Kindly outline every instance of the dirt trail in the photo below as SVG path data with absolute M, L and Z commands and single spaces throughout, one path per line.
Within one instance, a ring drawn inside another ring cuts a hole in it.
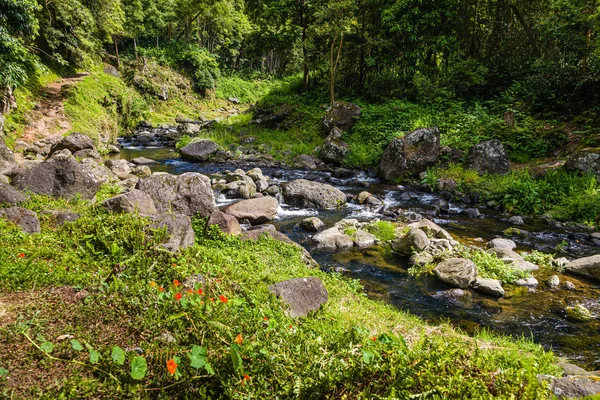
M 41 91 L 41 100 L 32 111 L 28 113 L 28 123 L 24 130 L 24 134 L 19 139 L 26 142 L 32 142 L 56 134 L 64 134 L 71 130 L 71 124 L 68 118 L 65 114 L 63 105 L 64 97 L 62 90 L 64 86 L 72 85 L 77 83 L 84 79 L 90 73 L 80 73 L 73 76 L 62 78 L 45 86 Z

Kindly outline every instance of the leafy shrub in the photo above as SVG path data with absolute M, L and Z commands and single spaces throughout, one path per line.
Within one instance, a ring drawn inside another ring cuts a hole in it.
M 396 236 L 395 231 L 396 227 L 392 222 L 388 221 L 377 221 L 366 228 L 371 233 L 376 236 L 376 238 L 383 242 L 393 240 Z
M 530 277 L 531 272 L 517 269 L 506 263 L 497 257 L 496 254 L 480 250 L 475 250 L 462 246 L 457 250 L 462 257 L 472 260 L 477 267 L 478 275 L 483 278 L 498 279 L 506 283 L 513 283 L 518 279 Z

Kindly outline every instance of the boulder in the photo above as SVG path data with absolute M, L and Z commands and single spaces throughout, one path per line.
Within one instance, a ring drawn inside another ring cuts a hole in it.
M 559 287 L 560 283 L 560 278 L 556 275 L 551 275 L 546 281 L 546 285 L 551 289 L 555 289 Z
M 522 278 L 515 281 L 515 285 L 518 286 L 522 286 L 533 287 L 538 286 L 539 283 L 537 279 L 532 277 L 530 278 Z
M 417 253 L 421 252 L 427 248 L 430 244 L 430 240 L 425 232 L 419 229 L 413 228 L 404 236 L 397 239 L 392 245 L 392 249 L 397 252 L 401 254 L 409 255 L 413 253 Z
M 133 189 L 127 192 L 108 199 L 102 202 L 102 206 L 110 212 L 117 213 L 133 213 L 137 212 L 141 215 L 151 215 L 156 214 L 156 209 L 153 200 L 148 194 L 136 189 Z
M 92 173 L 90 169 L 87 165 L 78 163 L 72 156 L 57 155 L 45 161 L 30 166 L 14 177 L 12 182 L 13 186 L 20 190 L 28 190 L 34 193 L 58 197 L 72 198 L 78 195 L 86 199 L 92 198 L 98 190 L 101 184 Z
M 329 162 L 340 165 L 346 158 L 348 154 L 349 150 L 348 144 L 342 141 L 328 138 L 320 149 L 319 156 L 323 161 Z
M 303 154 L 295 157 L 293 161 L 294 163 L 294 167 L 296 168 L 303 169 L 307 169 L 311 170 L 316 168 L 316 163 L 315 158 L 309 155 Z
M 312 241 L 314 243 L 317 250 L 326 250 L 333 251 L 352 248 L 354 244 L 352 239 L 347 235 L 343 233 L 336 227 L 332 227 L 321 232 L 313 236 Z
M 152 175 L 152 171 L 151 170 L 148 166 L 144 165 L 138 165 L 132 169 L 132 174 L 138 177 L 147 177 Z
M 209 178 L 201 174 L 192 172 L 188 172 L 178 176 L 167 174 L 158 174 L 142 179 L 137 183 L 136 188 L 150 196 L 154 202 L 156 208 L 159 213 L 167 213 L 171 212 L 191 216 L 198 214 L 204 217 L 210 216 L 216 209 L 214 197 Z
M 520 216 L 514 216 L 510 218 L 509 218 L 508 222 L 513 225 L 517 226 L 521 226 L 524 225 L 524 221 L 522 217 Z
M 222 210 L 225 214 L 231 215 L 240 220 L 246 219 L 253 225 L 266 223 L 266 222 L 271 221 L 276 217 L 279 204 L 276 198 L 269 196 L 259 198 L 242 200 L 226 207 Z
M 130 160 L 133 164 L 138 165 L 153 165 L 160 164 L 156 161 L 148 158 L 142 157 L 137 157 Z
M 322 121 L 323 127 L 325 131 L 328 135 L 335 127 L 342 131 L 348 131 L 353 127 L 361 113 L 361 109 L 355 104 L 347 102 L 339 101 L 334 103 L 333 107 L 330 107 L 327 112 Z
M 0 171 L 2 171 L 6 169 L 10 166 L 16 163 L 15 162 L 14 156 L 12 152 L 6 145 L 3 138 L 1 136 L 0 139 Z M 1 134 L 1 129 L 0 132 Z
M 506 153 L 502 144 L 499 140 L 489 140 L 478 144 L 470 149 L 467 162 L 467 167 L 475 170 L 480 173 L 503 174 L 510 172 L 510 164 Z
M 370 247 L 374 245 L 376 240 L 376 239 L 375 235 L 361 229 L 358 229 L 354 235 L 353 240 L 356 246 L 361 249 Z
M 506 263 L 511 263 L 515 262 L 524 261 L 523 257 L 519 254 L 507 248 L 492 248 L 487 250 L 488 253 L 495 254 L 498 258 L 502 260 Z
M 515 242 L 511 240 L 507 239 L 500 238 L 496 238 L 487 243 L 487 247 L 490 249 L 495 248 L 505 249 L 509 250 L 513 250 L 517 247 Z
M 389 144 L 382 156 L 379 166 L 379 177 L 387 181 L 391 181 L 408 176 L 412 176 L 419 173 L 436 164 L 439 160 L 440 142 L 440 134 L 438 128 L 423 128 L 410 133 L 401 138 L 394 138 Z
M 207 229 L 214 225 L 218 226 L 222 233 L 236 236 L 241 234 L 242 230 L 237 218 L 232 215 L 227 214 L 220 211 L 214 211 L 210 216 L 207 222 Z
M 572 378 L 570 377 L 563 377 L 559 378 L 551 378 L 550 388 L 555 396 L 560 399 L 578 399 L 599 394 L 600 394 L 600 383 L 591 379 L 583 377 Z
M 73 153 L 72 155 L 78 160 L 82 160 L 88 158 L 98 161 L 98 162 L 102 160 L 102 156 L 94 149 L 84 149 Z
M 0 183 L 0 205 L 15 205 L 25 201 L 29 198 L 23 194 L 15 189 L 11 186 L 5 183 Z
M 281 299 L 289 307 L 287 311 L 288 315 L 293 318 L 302 317 L 306 317 L 310 312 L 317 311 L 321 306 L 327 302 L 328 298 L 328 293 L 321 280 L 315 277 L 308 277 L 306 278 L 298 278 L 285 281 L 275 284 L 269 287 L 269 291 Z
M 593 256 L 577 259 L 568 263 L 565 268 L 565 271 L 569 273 L 600 281 L 600 254 L 598 254 Z
M 475 280 L 477 273 L 476 265 L 471 260 L 459 258 L 450 258 L 443 261 L 434 269 L 434 273 L 439 280 L 448 285 L 464 289 L 470 286 Z
M 210 140 L 205 139 L 196 141 L 190 143 L 179 150 L 181 157 L 188 160 L 197 161 L 207 161 L 213 154 L 217 152 L 218 148 L 217 144 Z
M 585 174 L 591 174 L 595 175 L 600 180 L 600 149 L 584 149 L 584 150 L 570 157 L 567 161 L 565 165 L 566 169 L 573 172 L 577 172 Z
M 118 160 L 107 160 L 104 165 L 112 172 L 121 180 L 128 179 L 132 173 L 132 169 L 129 164 L 127 160 L 120 159 Z
M 193 246 L 195 242 L 195 234 L 192 226 L 190 216 L 179 214 L 166 214 L 156 218 L 154 223 L 149 227 L 155 229 L 160 229 L 165 228 L 169 236 L 168 241 L 162 244 L 161 246 L 170 251 L 175 252 L 183 248 Z
M 251 198 L 255 195 L 257 191 L 257 187 L 253 180 L 250 177 L 243 175 L 240 180 L 236 180 L 228 183 L 225 189 L 225 193 L 228 198 L 240 198 L 247 199 Z
M 427 219 L 421 219 L 420 221 L 409 224 L 408 227 L 412 229 L 419 229 L 423 231 L 430 236 L 441 239 L 445 239 L 449 240 L 451 244 L 455 242 L 451 235 L 445 230 L 438 225 L 431 221 Z
M 69 212 L 65 211 L 53 210 L 46 210 L 41 213 L 46 214 L 50 214 L 54 219 L 55 226 L 59 227 L 67 223 L 76 221 L 81 216 L 77 213 Z
M 472 284 L 472 288 L 476 291 L 496 297 L 500 297 L 504 296 L 505 292 L 502 286 L 502 281 L 495 279 L 490 279 L 477 277 Z
M 307 231 L 312 232 L 318 232 L 324 228 L 325 224 L 319 218 L 315 217 L 311 217 L 304 219 L 300 224 L 301 227 Z
M 51 146 L 48 156 L 49 157 L 53 156 L 52 155 L 65 149 L 69 150 L 71 153 L 75 153 L 81 150 L 90 149 L 96 150 L 92 139 L 85 135 L 78 133 L 72 133 Z
M 328 209 L 334 209 L 346 203 L 347 199 L 346 195 L 338 189 L 330 185 L 301 179 L 292 181 L 282 184 L 284 200 L 287 204 L 293 206 L 303 208 Z
M 261 169 L 259 168 L 254 168 L 250 170 L 245 174 L 245 175 L 249 177 L 255 182 L 261 181 L 262 180 L 266 181 L 267 179 L 263 174 Z
M 100 163 L 93 159 L 87 158 L 81 160 L 81 165 L 85 167 L 86 170 L 92 174 L 94 178 L 101 184 L 115 182 L 119 182 L 119 178 L 109 169 L 104 165 Z
M 36 213 L 27 209 L 19 207 L 12 207 L 0 209 L 0 217 L 9 221 L 18 226 L 25 232 L 30 234 L 37 233 L 41 232 L 40 222 L 39 221 Z

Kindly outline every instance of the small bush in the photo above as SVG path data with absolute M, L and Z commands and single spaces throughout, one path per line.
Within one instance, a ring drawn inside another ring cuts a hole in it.
M 369 232 L 376 236 L 376 238 L 383 242 L 394 240 L 396 236 L 395 231 L 396 227 L 392 222 L 388 221 L 378 221 L 368 226 L 367 229 Z

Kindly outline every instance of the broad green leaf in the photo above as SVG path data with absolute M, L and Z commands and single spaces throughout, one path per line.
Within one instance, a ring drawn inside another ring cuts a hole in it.
M 8 374 L 9 372 L 8 370 L 2 367 L 0 367 L 0 377 L 2 377 Z
M 374 353 L 373 353 L 370 351 L 363 351 L 363 362 L 366 364 L 370 364 L 374 357 Z
M 70 342 L 72 348 L 77 351 L 81 351 L 83 350 L 83 346 L 82 345 L 79 341 L 75 339 L 71 339 Z
M 212 367 L 209 363 L 206 363 L 204 367 L 205 367 L 206 372 L 210 375 L 214 375 L 215 373 L 214 369 Z
M 125 361 L 125 352 L 118 346 L 113 346 L 111 356 L 111 358 L 115 363 L 119 365 L 123 365 Z
M 147 363 L 146 359 L 140 356 L 137 356 L 132 360 L 131 365 L 131 370 L 130 374 L 133 379 L 138 380 L 142 379 L 145 377 L 147 370 Z
M 242 366 L 242 360 L 241 355 L 239 351 L 239 347 L 236 343 L 231 345 L 230 354 L 234 369 L 236 372 L 240 370 Z
M 53 351 L 54 347 L 54 346 L 51 342 L 45 341 L 40 346 L 41 350 L 45 352 L 46 353 L 50 353 Z
M 195 345 L 194 345 L 189 355 L 190 360 L 191 362 L 191 366 L 196 369 L 202 368 L 206 364 L 207 356 L 207 351 L 205 348 Z
M 99 362 L 100 354 L 99 352 L 91 348 L 89 350 L 90 357 L 89 359 L 91 364 L 96 364 Z

